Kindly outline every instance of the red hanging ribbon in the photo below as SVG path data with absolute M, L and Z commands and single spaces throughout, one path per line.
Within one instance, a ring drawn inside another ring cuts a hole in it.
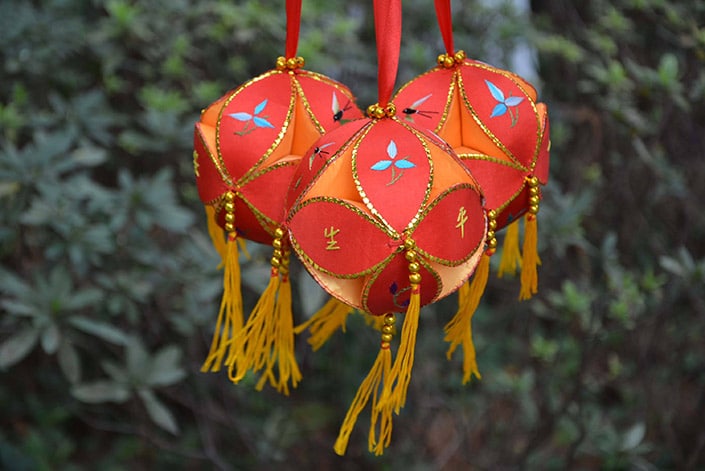
M 374 0 L 374 15 L 378 60 L 378 104 L 382 107 L 386 107 L 393 93 L 398 67 L 402 25 L 402 0 Z
M 435 0 L 435 8 L 440 29 L 447 54 L 452 55 L 454 54 L 453 29 L 452 25 L 451 4 L 450 0 Z
M 287 21 L 285 58 L 294 58 L 297 52 L 299 36 L 301 14 L 302 0 L 286 0 L 286 9 Z

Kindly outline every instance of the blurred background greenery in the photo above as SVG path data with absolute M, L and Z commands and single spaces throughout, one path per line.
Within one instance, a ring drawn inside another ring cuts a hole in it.
M 257 394 L 251 382 L 234 386 L 223 376 L 198 372 L 210 339 L 222 285 L 192 176 L 192 127 L 201 109 L 229 89 L 266 70 L 284 50 L 284 1 L 168 0 L 4 0 L 0 6 L 0 466 L 7 470 L 160 469 L 705 469 L 705 213 L 700 207 L 705 195 L 705 3 L 682 0 L 532 1 L 528 12 L 517 1 L 454 1 L 455 44 L 474 58 L 531 75 L 550 110 L 553 143 L 550 180 L 539 217 L 540 249 L 539 295 L 518 303 L 518 279 L 491 279 L 473 325 L 482 379 L 462 387 L 460 357 L 446 362 L 442 328 L 455 310 L 454 296 L 424 310 L 408 404 L 395 420 L 392 447 L 379 459 L 366 452 L 366 417 L 361 418 L 345 458 L 336 457 L 331 448 L 348 404 L 376 355 L 377 336 L 355 320 L 314 356 L 302 338 L 296 346 L 305 381 L 286 398 L 269 389 Z M 363 108 L 376 100 L 376 59 L 370 2 L 358 0 L 305 0 L 299 50 L 309 68 L 350 84 Z M 442 47 L 430 0 L 404 0 L 404 27 L 398 85 L 431 67 Z M 243 266 L 245 303 L 251 308 L 268 275 L 267 251 L 250 244 L 252 259 Z M 294 266 L 296 315 L 299 322 L 323 303 L 325 296 L 298 266 Z

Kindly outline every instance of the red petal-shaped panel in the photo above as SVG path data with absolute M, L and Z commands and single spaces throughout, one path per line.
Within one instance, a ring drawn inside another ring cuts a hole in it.
M 539 131 L 541 125 L 531 99 L 517 84 L 508 73 L 506 75 L 495 69 L 480 65 L 468 65 L 460 69 L 463 82 L 463 90 L 464 98 L 474 110 L 482 126 L 500 140 L 502 145 L 525 167 L 529 168 L 532 164 L 537 151 L 537 143 Z
M 550 127 L 548 114 L 545 110 L 545 105 L 539 103 L 536 107 L 543 107 L 544 113 L 543 136 L 539 152 L 534 170 L 534 174 L 544 186 L 547 182 L 549 177 L 549 164 L 550 134 Z
M 474 188 L 468 185 L 458 185 L 441 194 L 438 198 L 429 204 L 429 209 L 422 214 L 420 223 L 412 236 L 419 250 L 440 263 L 451 265 L 457 265 L 468 259 L 473 253 L 482 248 L 486 233 L 486 220 L 480 196 Z
M 435 130 L 444 117 L 450 100 L 451 84 L 453 80 L 454 69 L 444 69 L 436 68 L 415 78 L 402 87 L 392 100 L 397 108 L 397 117 L 413 124 L 422 129 Z
M 392 245 L 390 237 L 368 216 L 364 214 L 365 209 L 345 201 L 331 198 L 316 198 L 305 201 L 300 207 L 293 209 L 287 223 L 294 248 L 301 257 L 309 259 L 316 268 L 340 277 L 351 276 L 359 276 L 371 270 L 393 252 L 397 246 Z
M 330 131 L 351 120 L 363 118 L 363 114 L 357 106 L 353 96 L 349 89 L 343 85 L 325 76 L 312 72 L 305 71 L 296 75 L 312 112 L 319 124 L 326 131 Z
M 514 198 L 525 183 L 525 178 L 528 172 L 506 164 L 506 161 L 495 159 L 489 156 L 474 154 L 458 154 L 463 163 L 471 172 L 480 186 L 486 199 L 486 207 L 489 209 L 498 210 Z
M 373 124 L 365 135 L 361 136 L 357 148 L 353 153 L 353 175 L 363 200 L 372 213 L 378 215 L 397 233 L 403 232 L 412 222 L 426 201 L 431 183 L 431 163 L 426 150 L 418 137 L 412 132 L 399 123 L 389 119 L 384 119 Z
M 405 259 L 403 251 L 392 258 L 389 263 L 385 265 L 383 269 L 371 277 L 365 287 L 362 300 L 363 309 L 374 315 L 382 315 L 389 312 L 405 312 L 409 303 L 411 287 L 409 281 L 408 263 Z M 421 279 L 420 292 L 422 306 L 433 302 L 441 289 L 437 275 L 429 271 L 422 265 L 420 271 Z
M 227 99 L 218 123 L 218 138 L 219 154 L 224 161 L 224 165 L 235 180 L 239 180 L 268 156 L 269 152 L 277 146 L 282 136 L 282 128 L 287 125 L 292 113 L 295 95 L 291 85 L 291 80 L 288 74 L 284 73 L 269 72 L 242 85 Z
M 313 145 L 303 157 L 292 178 L 292 183 L 287 196 L 287 208 L 291 208 L 302 194 L 318 177 L 325 169 L 330 161 L 334 159 L 340 151 L 341 147 L 346 145 L 350 140 L 365 124 L 370 124 L 370 119 L 352 121 L 325 134 Z
M 245 198 L 261 213 L 276 223 L 283 224 L 285 217 L 285 202 L 286 194 L 292 178 L 300 159 L 294 158 L 288 160 L 282 161 L 259 172 L 253 179 L 242 186 L 240 191 Z

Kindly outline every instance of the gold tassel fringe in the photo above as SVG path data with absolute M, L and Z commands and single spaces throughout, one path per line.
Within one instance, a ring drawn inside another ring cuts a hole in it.
M 237 340 L 243 345 L 240 354 L 229 365 L 229 377 L 234 382 L 239 382 L 249 370 L 256 372 L 264 370 L 256 389 L 261 389 L 267 380 L 279 391 L 288 394 L 288 382 L 291 378 L 294 388 L 301 377 L 294 355 L 293 322 L 291 311 L 291 289 L 288 279 L 288 254 L 282 250 L 284 233 L 282 229 L 277 229 L 273 243 L 275 249 L 271 260 L 272 268 L 269 284 L 263 292 L 244 326 L 242 334 Z M 279 377 L 275 378 L 273 368 L 276 363 L 279 367 Z
M 501 256 L 497 276 L 501 279 L 505 273 L 512 276 L 516 275 L 518 269 L 521 269 L 521 253 L 519 243 L 519 219 L 515 219 L 506 229 Z
M 355 309 L 333 297 L 330 298 L 323 307 L 315 313 L 305 322 L 294 329 L 295 334 L 299 334 L 308 328 L 310 335 L 308 341 L 314 352 L 323 346 L 328 339 L 338 330 L 346 331 L 346 319 Z
M 416 340 L 420 311 L 420 286 L 421 280 L 420 269 L 413 240 L 407 239 L 405 243 L 406 252 L 405 256 L 409 264 L 409 279 L 411 286 L 410 302 L 407 308 L 401 334 L 400 344 L 390 374 L 389 379 L 385 384 L 378 408 L 384 409 L 388 408 L 398 414 L 405 403 L 413 366 Z
M 521 285 L 519 299 L 524 300 L 530 299 L 532 295 L 537 293 L 537 286 L 538 280 L 537 267 L 541 262 L 538 256 L 537 239 L 537 216 L 539 209 L 539 180 L 535 177 L 531 177 L 527 179 L 529 187 L 529 207 L 528 212 L 525 217 L 524 232 L 524 240 L 522 254 L 522 262 Z
M 221 255 L 224 268 L 223 281 L 223 292 L 218 316 L 209 352 L 201 368 L 202 372 L 216 372 L 220 370 L 227 351 L 226 366 L 230 358 L 237 356 L 240 346 L 235 340 L 241 333 L 244 321 L 241 288 L 241 278 L 237 237 L 234 224 L 234 195 L 231 191 L 225 194 L 225 204 L 226 218 L 225 229 L 228 235 L 226 243 Z M 207 211 L 209 222 L 209 231 L 212 237 L 218 232 L 222 235 L 222 230 L 215 231 L 210 227 L 211 222 L 217 227 L 215 223 L 215 213 L 212 209 Z M 216 246 L 219 237 L 213 237 Z
M 480 380 L 481 376 L 476 361 L 476 354 L 472 338 L 472 318 L 478 306 L 485 289 L 489 275 L 490 259 L 492 254 L 491 249 L 484 253 L 476 269 L 472 279 L 462 287 L 459 296 L 459 307 L 457 312 L 444 328 L 446 334 L 444 340 L 450 344 L 446 357 L 449 361 L 458 345 L 462 345 L 463 351 L 463 384 L 469 382 L 474 374 Z
M 378 394 L 389 376 L 391 365 L 391 356 L 390 345 L 395 318 L 393 314 L 388 314 L 384 317 L 385 324 L 381 338 L 382 339 L 379 352 L 375 361 L 368 374 L 361 384 L 350 406 L 344 419 L 334 446 L 334 451 L 341 456 L 345 455 L 349 439 L 358 417 L 372 396 L 372 405 L 371 422 L 368 440 L 369 449 L 377 454 L 379 449 L 383 450 L 388 445 L 391 438 L 391 410 L 385 411 L 380 414 L 378 407 Z M 375 432 L 378 421 L 380 425 L 379 442 L 376 438 Z

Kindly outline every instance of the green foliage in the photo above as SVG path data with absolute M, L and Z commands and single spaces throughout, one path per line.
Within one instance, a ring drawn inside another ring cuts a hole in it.
M 705 144 L 705 7 L 699 2 L 652 0 L 569 2 L 534 1 L 531 16 L 518 12 L 513 2 L 454 2 L 455 45 L 474 57 L 509 69 L 529 48 L 537 66 L 536 83 L 551 115 L 552 173 L 541 204 L 539 294 L 529 302 L 518 303 L 518 280 L 492 278 L 472 325 L 483 379 L 462 387 L 460 359 L 446 362 L 442 328 L 456 308 L 452 297 L 424 310 L 408 404 L 396 419 L 392 447 L 380 459 L 367 454 L 363 416 L 345 459 L 335 457 L 331 448 L 346 407 L 376 355 L 377 338 L 357 315 L 314 356 L 301 338 L 297 346 L 305 381 L 286 399 L 269 390 L 255 392 L 253 377 L 234 387 L 224 375 L 200 374 L 223 286 L 192 177 L 192 126 L 202 108 L 229 89 L 271 67 L 284 48 L 284 2 L 174 1 L 48 1 L 42 2 L 0 1 L 0 469 L 309 469 L 696 469 L 704 467 L 705 347 L 700 336 L 705 328 L 705 227 L 702 152 Z M 299 50 L 310 68 L 350 84 L 363 108 L 376 100 L 376 58 L 370 2 L 304 1 Z M 443 49 L 430 2 L 406 0 L 398 84 L 428 69 Z M 249 244 L 250 260 L 242 259 L 245 307 L 252 307 L 268 276 L 267 249 Z M 297 321 L 323 304 L 325 296 L 299 265 L 292 265 Z

